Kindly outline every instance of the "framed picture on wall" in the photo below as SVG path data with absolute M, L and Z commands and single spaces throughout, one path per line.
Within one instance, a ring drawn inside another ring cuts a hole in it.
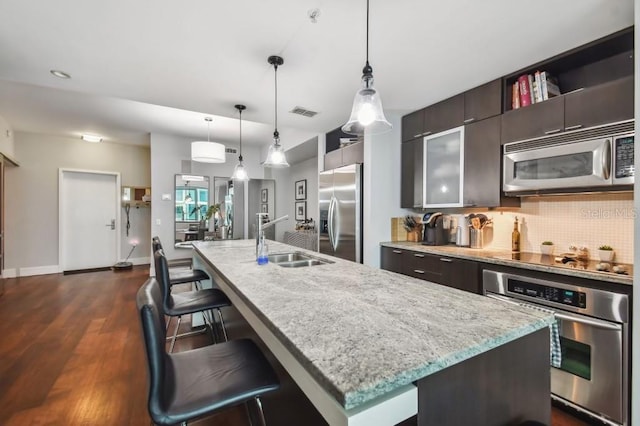
M 306 200 L 306 179 L 304 179 L 295 182 L 295 200 Z
M 295 220 L 300 221 L 306 220 L 306 201 L 299 201 L 295 202 Z
M 265 203 L 261 204 L 261 213 L 268 213 L 268 204 L 263 204 Z
M 263 203 L 267 203 L 268 201 L 268 190 L 269 189 L 265 188 L 261 190 L 261 202 Z

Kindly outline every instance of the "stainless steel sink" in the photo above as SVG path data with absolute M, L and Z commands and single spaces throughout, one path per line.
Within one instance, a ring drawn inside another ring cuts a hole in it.
M 318 258 L 312 256 L 301 252 L 291 252 L 289 253 L 276 253 L 268 256 L 269 262 L 274 263 L 282 267 L 293 268 L 311 266 L 333 263 L 332 261 Z

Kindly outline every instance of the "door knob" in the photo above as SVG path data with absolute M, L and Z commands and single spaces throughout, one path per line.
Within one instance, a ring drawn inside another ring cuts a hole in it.
M 111 228 L 111 230 L 115 230 L 115 219 L 111 219 L 111 223 L 109 224 L 104 225 L 107 226 Z

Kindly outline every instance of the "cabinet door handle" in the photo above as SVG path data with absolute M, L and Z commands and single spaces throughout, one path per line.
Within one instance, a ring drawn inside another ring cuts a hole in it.
M 447 262 L 452 262 L 452 259 L 446 258 L 440 258 L 440 261 Z
M 414 269 L 414 272 L 419 274 L 423 274 L 426 272 L 423 270 Z
M 421 134 L 423 133 L 419 133 L 414 135 L 413 134 L 413 138 L 417 138 L 423 135 Z
M 404 253 L 400 250 L 395 250 L 394 248 L 393 253 L 400 254 Z
M 470 119 L 466 119 L 462 122 L 465 124 L 475 121 L 475 118 L 468 118 Z
M 425 257 L 424 254 L 422 254 L 414 253 L 414 256 L 419 258 L 423 258 Z
M 556 129 L 550 130 L 548 131 L 543 132 L 547 135 L 558 133 L 563 130 L 561 129 L 563 128 L 558 128 Z
M 582 124 L 579 124 L 571 126 L 565 128 L 565 132 L 566 131 L 574 130 L 582 128 Z
M 427 136 L 431 134 L 432 132 L 430 131 L 426 131 L 428 132 L 424 132 L 423 131 L 422 136 Z

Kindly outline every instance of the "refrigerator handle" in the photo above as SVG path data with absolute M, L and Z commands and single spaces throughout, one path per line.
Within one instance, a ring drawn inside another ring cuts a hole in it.
M 329 240 L 332 248 L 334 247 L 333 236 L 333 213 L 334 201 L 334 197 L 332 196 L 330 200 L 328 211 L 328 230 Z
M 340 231 L 341 227 L 340 220 L 340 210 L 339 201 L 334 195 L 334 202 L 333 215 L 334 217 L 332 222 L 333 224 L 333 248 L 336 252 L 340 241 Z

